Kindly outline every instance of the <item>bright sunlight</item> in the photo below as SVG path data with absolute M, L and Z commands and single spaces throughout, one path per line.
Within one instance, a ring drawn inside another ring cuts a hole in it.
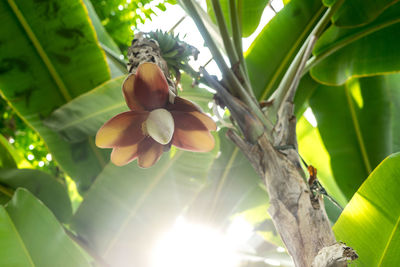
M 239 266 L 240 260 L 240 256 L 238 253 L 239 248 L 246 242 L 251 235 L 253 230 L 252 226 L 240 217 L 234 220 L 228 229 L 226 234 L 220 233 L 219 231 L 203 225 L 189 223 L 183 217 L 179 217 L 172 229 L 164 234 L 159 241 L 154 249 L 152 267 L 185 267 L 189 266 L 194 267 L 234 267 Z

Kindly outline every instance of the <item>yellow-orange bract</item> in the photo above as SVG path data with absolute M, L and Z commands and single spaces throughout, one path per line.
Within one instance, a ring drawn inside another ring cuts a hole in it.
M 138 68 L 136 74 L 129 75 L 123 83 L 123 92 L 129 111 L 116 115 L 104 124 L 99 130 L 96 136 L 96 145 L 102 148 L 113 148 L 111 155 L 111 160 L 115 165 L 122 166 L 137 158 L 139 166 L 145 168 L 149 167 L 156 163 L 163 152 L 172 145 L 185 150 L 201 152 L 206 152 L 212 150 L 214 146 L 214 139 L 210 132 L 216 130 L 216 124 L 212 119 L 203 113 L 191 102 L 179 97 L 175 97 L 173 103 L 170 102 L 168 85 L 165 77 L 158 65 L 151 63 L 142 63 Z

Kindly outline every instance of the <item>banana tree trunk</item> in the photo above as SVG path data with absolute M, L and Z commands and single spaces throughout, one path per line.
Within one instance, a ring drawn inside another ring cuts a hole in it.
M 267 137 L 265 133 L 259 138 L 257 144 L 251 144 L 242 139 L 233 131 L 228 132 L 228 137 L 241 149 L 265 183 L 269 195 L 270 203 L 269 212 L 277 230 L 293 259 L 297 267 L 347 266 L 347 261 L 355 259 L 357 255 L 354 250 L 342 243 L 337 242 L 331 228 L 330 223 L 324 208 L 322 197 L 315 197 L 311 190 L 301 166 L 297 147 L 295 127 L 296 119 L 292 114 L 293 103 L 286 103 L 286 106 L 279 115 L 281 119 L 275 127 L 273 137 Z

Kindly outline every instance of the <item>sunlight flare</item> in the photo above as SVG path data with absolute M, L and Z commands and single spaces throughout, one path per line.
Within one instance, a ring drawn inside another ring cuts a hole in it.
M 304 114 L 304 116 L 307 120 L 314 128 L 317 127 L 318 124 L 315 116 L 311 108 L 309 106 L 304 113 L 303 116 Z
M 152 267 L 185 267 L 189 266 L 194 267 L 222 267 L 235 267 L 239 266 L 240 260 L 240 256 L 237 249 L 244 244 L 250 236 L 253 230 L 252 226 L 242 219 L 238 220 L 234 219 L 226 234 L 224 234 L 216 230 L 204 225 L 188 223 L 183 217 L 179 217 L 176 221 L 172 229 L 164 234 L 157 243 L 153 251 L 152 263 Z

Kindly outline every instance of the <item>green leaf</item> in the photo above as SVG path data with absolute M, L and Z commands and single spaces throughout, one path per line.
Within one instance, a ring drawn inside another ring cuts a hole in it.
M 247 37 L 251 35 L 257 28 L 259 24 L 262 14 L 269 1 L 270 0 L 254 0 L 250 1 L 240 0 L 236 0 L 236 6 L 238 10 L 239 15 L 239 19 L 241 19 L 242 31 L 242 36 Z M 219 0 L 226 23 L 229 30 L 231 33 L 231 24 L 229 6 L 229 0 Z M 207 0 L 207 10 L 213 22 L 216 23 L 215 15 L 212 7 L 211 0 Z
M 100 43 L 119 55 L 121 54 L 121 52 L 119 48 L 104 28 L 90 0 L 83 0 L 84 5 L 85 5 L 92 24 L 96 32 L 97 37 Z
M 3 168 L 17 168 L 15 167 L 24 168 L 30 168 L 33 166 L 24 157 L 18 149 L 14 148 L 4 136 L 0 134 L 0 169 Z
M 94 89 L 76 98 L 70 102 L 64 105 L 52 113 L 50 117 L 45 120 L 45 125 L 62 135 L 69 142 L 79 142 L 85 140 L 90 136 L 94 136 L 99 129 L 106 121 L 119 113 L 129 110 L 129 109 L 126 105 L 122 92 L 121 86 L 125 78 L 124 76 L 107 81 Z
M 28 169 L 2 169 L 0 172 L 0 183 L 9 187 L 15 190 L 20 187 L 22 187 L 28 190 L 45 204 L 55 215 L 61 222 L 67 222 L 72 214 L 72 209 L 70 199 L 68 195 L 66 186 L 47 173 L 38 170 Z
M 337 1 L 335 0 L 322 0 L 323 4 L 327 6 L 331 6 Z
M 397 34 L 400 30 L 400 3 L 389 8 L 373 22 L 365 26 L 354 28 L 340 28 L 336 26 L 330 26 L 317 42 L 313 54 L 316 56 L 310 61 L 314 61 L 309 66 L 314 66 L 311 70 L 312 77 L 324 84 L 337 85 L 343 84 L 348 79 L 355 76 L 367 76 L 400 71 L 400 53 L 398 49 L 400 45 L 400 36 Z
M 39 266 L 44 267 L 61 266 L 74 266 L 79 267 L 88 266 L 92 266 L 82 251 L 66 234 L 62 227 L 50 211 L 38 200 L 30 193 L 23 189 L 18 189 L 13 198 L 6 207 L 0 206 L 0 234 L 1 238 L 0 263 L 1 266 Z
M 399 0 L 381 0 L 377 1 L 373 0 L 346 0 L 332 18 L 334 24 L 341 27 L 345 27 L 361 25 L 365 24 L 372 21 L 378 16 L 386 9 L 397 2 Z M 335 1 L 324 1 L 327 2 L 337 2 Z
M 127 70 L 125 62 L 119 58 L 118 54 L 114 53 L 104 46 L 102 46 L 102 47 L 106 54 L 107 62 L 109 66 L 112 78 L 118 78 L 119 76 L 126 75 L 128 74 L 128 70 Z
M 204 189 L 200 192 L 198 198 L 193 203 L 188 211 L 188 215 L 195 220 L 217 225 L 219 227 L 226 227 L 233 215 L 244 212 L 250 208 L 261 207 L 262 212 L 257 213 L 258 218 L 249 221 L 255 224 L 268 218 L 267 210 L 268 206 L 268 196 L 262 181 L 240 150 L 226 136 L 226 129 L 219 132 L 220 138 L 220 155 L 214 162 L 208 176 L 208 182 Z
M 308 165 L 314 166 L 317 170 L 317 177 L 330 196 L 331 196 L 340 204 L 344 207 L 348 201 L 346 197 L 344 196 L 342 191 L 335 180 L 333 174 L 330 155 L 327 150 L 322 139 L 318 128 L 314 128 L 302 115 L 297 124 L 297 136 L 298 140 L 299 152 L 302 157 Z
M 319 84 L 313 80 L 309 74 L 306 74 L 300 81 L 295 95 L 294 104 L 295 108 L 294 113 L 297 118 L 300 118 L 309 105 L 308 102 L 309 99 L 320 84 Z
M 392 129 L 391 121 L 398 118 L 399 110 L 392 114 L 391 102 L 387 80 L 389 76 L 377 76 L 350 80 L 346 85 L 338 87 L 319 86 L 309 101 L 318 123 L 318 129 L 325 147 L 329 153 L 331 167 L 337 184 L 349 200 L 375 166 L 393 150 L 391 133 Z
M 242 35 L 243 37 L 247 37 L 251 35 L 257 28 L 260 22 L 261 17 L 265 8 L 270 0 L 256 0 L 250 1 L 242 0 L 238 0 L 237 7 L 239 9 L 241 8 L 241 13 L 239 13 L 239 17 L 242 21 L 241 20 L 242 26 Z M 240 6 L 241 3 L 241 7 Z
M 7 189 L 0 186 L 0 204 L 5 204 L 10 200 L 12 196 L 12 192 L 11 190 L 7 190 Z
M 166 11 L 166 7 L 165 4 L 161 3 L 157 4 L 156 7 L 162 11 Z
M 8 26 L 0 28 L 0 50 L 8 52 L 0 54 L 0 86 L 2 94 L 11 104 L 21 117 L 43 137 L 53 157 L 70 176 L 76 180 L 81 190 L 87 188 L 102 168 L 104 161 L 103 157 L 95 146 L 93 140 L 86 140 L 78 145 L 67 143 L 43 125 L 41 119 L 49 115 L 51 111 L 107 80 L 110 76 L 103 54 L 97 43 L 93 29 L 88 19 L 87 14 L 80 0 L 64 1 L 32 1 L 10 0 L 0 2 L 0 23 Z
M 356 250 L 359 256 L 357 266 L 400 266 L 400 254 L 397 252 L 400 245 L 400 206 L 398 200 L 398 190 L 400 187 L 400 153 L 391 155 L 387 158 L 372 172 L 368 178 L 362 185 L 346 207 L 333 229 L 338 240 L 342 241 Z
M 6 138 L 2 135 L 0 133 L 0 169 L 5 168 L 16 168 L 17 166 L 16 160 L 14 156 L 13 149 Z
M 94 28 L 100 45 L 106 54 L 108 64 L 110 69 L 111 75 L 114 79 L 115 78 L 122 75 L 127 73 L 127 71 L 125 63 L 121 62 L 120 55 L 122 55 L 121 51 L 117 45 L 104 28 L 92 4 L 89 0 L 83 0 L 84 5 L 85 5 Z
M 180 83 L 181 81 L 182 90 L 183 91 L 179 92 L 179 96 L 189 100 L 195 103 L 205 112 L 209 111 L 210 109 L 208 105 L 213 99 L 214 94 L 210 92 L 201 85 L 193 85 L 193 79 L 188 75 L 184 73 L 182 73 Z
M 392 119 L 392 126 L 391 130 L 392 140 L 392 152 L 400 152 L 400 120 L 398 119 L 400 115 L 400 74 L 393 74 L 391 75 L 386 75 L 385 77 L 386 83 L 386 87 L 389 91 L 389 97 L 391 101 L 390 110 L 391 108 L 391 114 L 393 114 Z
M 0 206 L 0 236 L 2 241 L 0 244 L 0 263 L 4 266 L 35 266 L 21 238 L 5 208 L 2 206 Z
M 264 28 L 254 41 L 245 56 L 251 83 L 257 99 L 263 100 L 275 90 L 294 56 L 314 26 L 325 9 L 320 0 L 293 0 L 283 8 Z
M 339 207 L 330 199 L 326 196 L 323 196 L 324 206 L 325 209 L 328 217 L 332 225 L 337 221 L 341 214 L 343 207 L 344 206 L 339 204 L 340 207 Z M 336 200 L 335 197 L 334 200 Z M 331 195 L 330 197 L 332 197 Z
M 304 116 L 301 116 L 297 123 L 297 129 L 296 129 L 298 141 L 299 153 L 306 163 L 313 166 L 317 169 L 317 177 L 320 182 L 331 198 L 338 202 L 341 207 L 344 207 L 348 202 L 342 191 L 338 186 L 333 176 L 330 161 L 330 157 L 323 143 L 320 135 L 318 129 L 314 127 L 308 122 Z M 324 200 L 325 209 L 329 218 L 332 223 L 336 222 L 342 210 L 336 206 L 332 201 L 325 196 L 323 196 Z M 304 173 L 308 173 L 306 169 Z
M 185 208 L 193 201 L 204 183 L 209 170 L 218 150 L 218 144 L 214 151 L 209 153 L 200 153 L 186 152 L 173 148 L 170 153 L 165 153 L 160 160 L 152 167 L 148 169 L 140 169 L 135 161 L 123 167 L 118 167 L 110 163 L 99 176 L 86 195 L 84 200 L 75 215 L 72 223 L 73 227 L 88 243 L 94 250 L 99 255 L 109 264 L 115 266 L 148 266 L 149 254 L 162 233 L 169 230 L 179 216 L 184 213 Z
M 89 136 L 94 136 L 98 130 L 107 120 L 120 113 L 129 110 L 125 102 L 121 89 L 125 76 L 113 79 L 106 82 L 89 92 L 80 96 L 53 112 L 51 116 L 44 121 L 46 125 L 63 136 L 68 142 L 79 142 L 86 139 Z M 208 110 L 208 103 L 212 98 L 212 94 L 205 89 L 197 86 L 191 87 L 191 79 L 187 74 L 182 74 L 181 81 L 183 89 L 181 96 L 196 103 L 205 110 Z

